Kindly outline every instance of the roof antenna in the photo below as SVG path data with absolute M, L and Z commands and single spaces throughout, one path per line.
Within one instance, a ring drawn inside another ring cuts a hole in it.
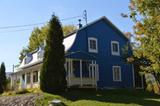
M 88 22 L 87 15 L 87 10 L 84 10 L 83 13 L 83 18 L 85 21 L 87 26 L 87 20 Z

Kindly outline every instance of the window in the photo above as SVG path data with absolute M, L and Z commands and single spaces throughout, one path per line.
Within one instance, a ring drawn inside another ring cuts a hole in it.
M 112 70 L 113 68 L 113 81 L 121 81 L 121 67 L 119 66 L 113 66 Z
M 37 53 L 37 57 L 38 59 L 42 59 L 44 54 L 44 50 L 42 50 Z
M 27 55 L 27 57 L 25 57 L 24 63 L 27 64 L 31 62 L 33 58 L 32 55 L 28 54 L 30 55 Z
M 30 82 L 30 73 L 27 73 L 27 84 L 31 83 Z
M 112 41 L 111 44 L 111 51 L 112 55 L 118 55 L 116 56 L 120 55 L 119 48 L 119 42 L 115 41 Z
M 88 44 L 89 52 L 96 53 L 98 52 L 98 43 L 96 38 L 91 38 L 93 37 L 89 38 L 88 39 Z
M 38 82 L 38 71 L 34 71 L 33 74 L 33 82 Z

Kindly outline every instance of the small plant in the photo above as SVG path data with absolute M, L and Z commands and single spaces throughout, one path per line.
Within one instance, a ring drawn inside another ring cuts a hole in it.
M 17 93 L 14 91 L 6 91 L 8 92 L 4 92 L 2 95 L 2 96 L 6 96 L 15 95 Z
M 22 90 L 17 91 L 16 94 L 25 94 L 30 92 L 26 89 L 22 89 Z
M 39 89 L 41 88 L 29 88 L 31 89 L 27 89 L 29 93 L 40 93 L 43 92 Z

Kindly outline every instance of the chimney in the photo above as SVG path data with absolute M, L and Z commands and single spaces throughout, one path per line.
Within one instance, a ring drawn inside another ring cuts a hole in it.
M 77 20 L 79 21 L 79 25 L 78 23 L 79 29 L 82 27 L 81 20 L 81 19 Z

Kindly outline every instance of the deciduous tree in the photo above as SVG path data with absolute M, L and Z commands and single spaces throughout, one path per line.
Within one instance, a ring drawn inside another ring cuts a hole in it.
M 143 64 L 139 64 L 140 70 L 144 72 L 145 73 L 151 73 L 154 75 L 158 75 L 160 72 L 160 0 L 130 0 L 130 4 L 129 7 L 131 11 L 130 17 L 132 18 L 135 23 L 134 27 L 134 31 L 136 36 L 136 42 L 138 42 L 138 45 L 135 46 L 134 51 L 134 56 L 135 62 L 137 61 Z M 156 78 L 158 78 L 157 76 Z M 155 81 L 154 83 L 156 83 Z

